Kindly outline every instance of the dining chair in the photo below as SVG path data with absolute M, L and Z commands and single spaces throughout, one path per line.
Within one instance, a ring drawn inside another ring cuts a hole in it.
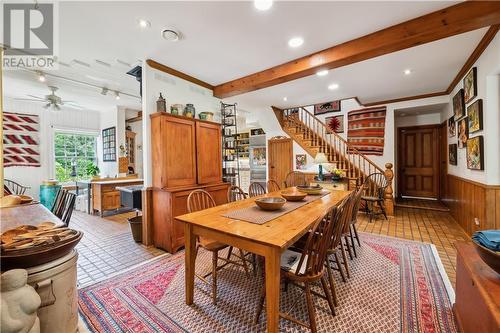
M 258 196 L 266 193 L 266 191 L 264 187 L 259 183 L 255 182 L 252 182 L 249 187 L 249 196 L 252 197 Z
M 355 192 L 351 192 L 339 205 L 337 209 L 337 214 L 335 217 L 335 222 L 338 226 L 337 233 L 334 234 L 331 246 L 328 252 L 328 259 L 325 263 L 327 267 L 327 271 L 335 304 L 338 304 L 338 302 L 333 281 L 333 274 L 332 269 L 339 271 L 341 278 L 345 283 L 350 276 L 350 271 L 342 237 L 350 218 L 354 201 L 353 202 Z M 342 257 L 342 262 L 338 255 L 339 249 Z M 332 263 L 336 263 L 336 267 L 332 267 Z M 333 255 L 334 260 L 329 258 Z
M 284 313 L 280 311 L 279 316 L 310 329 L 313 333 L 317 332 L 317 327 L 315 315 L 315 309 L 312 297 L 314 295 L 326 299 L 333 315 L 335 315 L 335 310 L 333 301 L 327 279 L 324 273 L 326 258 L 333 238 L 333 234 L 343 227 L 334 221 L 337 214 L 337 208 L 333 207 L 327 214 L 317 219 L 307 237 L 305 245 L 302 251 L 287 250 L 282 254 L 281 259 L 280 279 L 283 281 L 289 281 L 293 284 L 305 290 L 305 295 L 308 313 L 309 323 L 306 323 L 291 316 L 289 312 L 295 307 L 296 301 L 291 307 L 289 311 Z M 265 286 L 263 286 L 257 310 L 256 319 L 258 323 L 265 299 Z M 318 282 L 320 282 L 324 295 L 316 291 L 311 287 Z M 300 286 L 303 282 L 304 286 Z
M 301 185 L 307 185 L 306 183 L 305 174 L 299 171 L 293 171 L 288 173 L 285 179 L 285 187 L 291 187 Z
M 369 216 L 369 222 L 372 222 L 372 219 L 378 215 L 383 214 L 387 221 L 387 216 L 384 203 L 384 197 L 385 189 L 389 186 L 387 179 L 383 173 L 378 172 L 370 174 L 365 180 L 363 186 L 365 191 L 361 199 L 364 203 L 365 211 Z M 375 204 L 378 204 L 382 212 L 375 212 Z
M 267 191 L 268 193 L 278 191 L 281 189 L 279 184 L 274 180 L 271 179 L 267 181 Z
M 357 257 L 357 253 L 355 245 L 355 238 L 358 246 L 361 246 L 359 236 L 356 228 L 357 218 L 361 201 L 362 196 L 364 192 L 364 186 L 361 186 L 355 193 L 353 200 L 352 207 L 351 215 L 349 220 L 345 227 L 348 227 L 344 231 L 345 242 L 352 260 L 351 247 L 355 258 Z
M 4 179 L 4 190 L 6 186 L 9 193 L 9 194 L 16 195 L 24 195 L 27 189 L 30 189 L 30 187 L 22 185 L 16 182 L 9 179 Z
M 63 189 L 59 189 L 57 193 L 52 207 L 51 212 L 65 223 L 66 226 L 70 226 L 69 225 L 74 208 L 76 199 L 76 194 L 72 193 L 67 190 Z
M 196 256 L 200 247 L 212 253 L 212 271 L 202 276 L 197 274 L 194 275 L 205 283 L 210 284 L 206 279 L 209 275 L 212 275 L 212 301 L 215 306 L 217 303 L 217 271 L 229 264 L 234 264 L 243 267 L 247 275 L 249 274 L 247 262 L 241 249 L 239 256 L 231 252 L 233 248 L 226 244 L 204 237 L 197 237 Z M 190 213 L 214 207 L 216 206 L 215 201 L 209 193 L 203 190 L 199 189 L 191 192 L 188 197 L 187 204 L 188 212 Z M 229 247 L 227 258 L 219 257 L 219 252 L 228 247 Z M 231 256 L 235 256 L 243 262 L 241 263 L 231 260 Z M 219 259 L 225 262 L 222 266 L 218 266 Z
M 247 195 L 239 186 L 233 185 L 229 187 L 227 193 L 227 201 L 229 202 L 233 202 L 246 199 L 247 197 Z

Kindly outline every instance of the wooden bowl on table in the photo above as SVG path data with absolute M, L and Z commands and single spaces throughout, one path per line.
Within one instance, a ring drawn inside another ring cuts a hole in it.
M 283 198 L 279 197 L 265 197 L 256 199 L 255 200 L 256 205 L 263 210 L 270 211 L 278 210 L 281 209 L 284 204 L 285 204 L 287 200 Z
M 28 195 L 20 195 L 21 199 L 21 204 L 27 204 L 33 202 L 34 198 Z
M 477 251 L 482 260 L 491 268 L 499 274 L 500 274 L 500 252 L 496 252 L 485 247 L 473 240 L 473 242 L 475 245 Z
M 319 185 L 312 186 L 310 185 L 298 185 L 297 187 L 298 191 L 306 193 L 312 195 L 318 195 L 322 193 L 323 187 L 322 187 Z
M 300 201 L 304 199 L 307 195 L 307 193 L 301 192 L 299 191 L 290 190 L 286 191 L 282 191 L 280 195 L 288 201 Z

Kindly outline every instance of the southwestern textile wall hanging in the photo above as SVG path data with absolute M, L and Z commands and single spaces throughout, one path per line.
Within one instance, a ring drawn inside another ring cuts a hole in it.
M 40 167 L 39 136 L 39 119 L 38 115 L 3 112 L 3 139 L 4 167 L 21 166 Z
M 368 155 L 383 155 L 384 145 L 386 106 L 378 107 L 356 110 L 352 111 L 348 113 L 348 143 L 359 151 L 360 153 Z

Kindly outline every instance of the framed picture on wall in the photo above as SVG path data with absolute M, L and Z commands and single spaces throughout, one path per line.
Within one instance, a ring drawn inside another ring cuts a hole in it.
M 484 170 L 484 149 L 483 136 L 476 136 L 478 137 L 471 138 L 467 140 L 467 147 L 466 151 L 467 165 L 468 169 L 477 170 Z
M 306 169 L 307 161 L 307 156 L 304 154 L 296 154 L 295 157 L 296 165 L 296 169 L 299 170 L 304 170 Z
M 453 116 L 449 118 L 448 123 L 448 129 L 449 137 L 455 137 L 456 135 L 456 123 L 454 117 L 455 116 Z
M 460 89 L 457 93 L 453 98 L 453 108 L 454 116 L 455 122 L 464 116 L 465 116 L 465 112 L 464 93 L 464 89 Z
M 473 100 L 477 95 L 477 68 L 473 67 L 464 78 L 463 80 L 464 92 L 464 99 L 465 103 L 467 103 Z
M 116 161 L 116 127 L 111 127 L 102 130 L 103 152 L 103 161 L 106 162 Z
M 467 107 L 468 127 L 469 134 L 472 133 L 480 131 L 483 129 L 483 122 L 482 103 L 482 99 L 478 99 L 473 103 L 469 106 Z
M 458 122 L 458 148 L 465 148 L 467 143 L 468 137 L 468 122 L 467 117 L 465 117 Z
M 449 155 L 449 164 L 452 165 L 457 165 L 457 144 L 450 144 L 449 147 L 449 151 L 448 149 Z
M 339 100 L 338 100 L 330 102 L 324 103 L 314 105 L 314 114 L 317 115 L 326 113 L 331 112 L 337 112 L 341 111 L 341 101 Z
M 344 133 L 344 115 L 341 115 L 337 116 L 325 117 L 325 122 L 329 129 L 334 132 L 337 133 Z

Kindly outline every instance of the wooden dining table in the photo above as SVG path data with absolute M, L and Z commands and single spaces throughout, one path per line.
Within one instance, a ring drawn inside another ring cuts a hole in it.
M 222 216 L 232 211 L 255 205 L 254 201 L 257 197 L 229 203 L 193 213 L 177 216 L 176 220 L 184 223 L 185 239 L 185 300 L 187 305 L 192 305 L 194 298 L 195 264 L 196 254 L 196 242 L 197 236 L 206 237 L 261 256 L 265 258 L 265 275 L 267 326 L 267 332 L 278 332 L 279 322 L 280 276 L 280 260 L 282 252 L 293 244 L 308 231 L 315 221 L 348 195 L 351 191 L 331 191 L 330 193 L 322 197 L 263 224 L 257 224 L 229 218 Z M 266 194 L 258 197 L 271 196 L 280 197 L 280 191 Z
M 56 227 L 63 226 L 64 222 L 57 217 L 53 213 L 40 203 L 33 203 L 29 204 L 17 205 L 16 206 L 0 208 L 1 233 L 7 230 L 15 228 L 21 225 L 30 225 L 37 226 L 41 223 L 46 222 L 51 222 L 55 223 Z

